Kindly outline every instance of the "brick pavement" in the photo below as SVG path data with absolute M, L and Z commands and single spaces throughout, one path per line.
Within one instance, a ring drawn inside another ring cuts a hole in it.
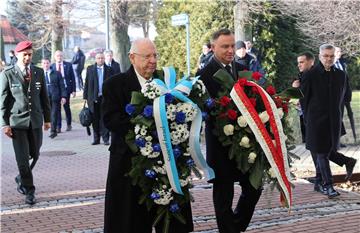
M 56 139 L 50 140 L 45 132 L 41 156 L 35 169 L 34 173 L 38 203 L 32 207 L 24 204 L 24 196 L 17 193 L 14 178 L 17 172 L 11 141 L 6 138 L 2 138 L 1 176 L 1 232 L 44 232 L 102 232 L 104 199 L 104 192 L 108 162 L 108 155 L 107 146 L 102 145 L 90 146 L 91 138 L 85 135 L 85 129 L 74 123 L 74 131 L 61 133 Z M 253 233 L 262 232 L 292 232 L 323 233 L 341 232 L 352 233 L 359 232 L 360 226 L 360 195 L 340 190 L 341 195 L 338 199 L 330 200 L 324 196 L 312 191 L 312 185 L 303 180 L 295 180 L 294 203 L 290 214 L 286 208 L 279 207 L 279 195 L 277 191 L 270 192 L 269 188 L 265 188 L 247 232 Z M 212 191 L 211 186 L 202 180 L 194 182 L 196 186 L 192 190 L 195 200 L 192 204 L 194 218 L 195 232 L 217 232 L 211 195 Z M 303 150 L 303 155 L 299 152 L 301 159 L 295 163 L 295 168 L 312 170 L 312 162 Z M 351 156 L 360 158 L 359 147 L 348 147 L 346 152 Z M 240 188 L 236 186 L 236 198 L 240 192 Z M 340 172 L 344 172 L 344 168 L 337 168 Z M 301 146 L 296 149 L 302 151 Z M 358 163 L 356 169 L 360 168 Z

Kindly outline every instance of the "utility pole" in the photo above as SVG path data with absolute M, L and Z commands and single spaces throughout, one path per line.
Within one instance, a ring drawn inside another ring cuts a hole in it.
M 110 25 L 109 18 L 109 0 L 106 0 L 105 3 L 105 16 L 106 32 L 106 50 L 109 50 L 110 48 L 110 36 L 109 23 Z

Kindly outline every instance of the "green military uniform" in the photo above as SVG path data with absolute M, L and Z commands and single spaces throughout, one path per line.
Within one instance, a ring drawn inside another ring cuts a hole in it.
M 12 130 L 12 140 L 20 176 L 17 178 L 25 190 L 25 193 L 30 192 L 34 192 L 35 188 L 32 176 L 32 169 L 39 156 L 39 153 L 42 142 L 42 129 L 43 121 L 50 122 L 50 105 L 46 89 L 46 85 L 43 70 L 37 67 L 30 65 L 30 69 L 31 77 L 30 82 L 24 79 L 25 74 L 18 65 L 6 67 L 0 77 L 1 84 L 0 89 L 0 127 L 10 126 Z M 34 159 L 30 167 L 29 158 Z

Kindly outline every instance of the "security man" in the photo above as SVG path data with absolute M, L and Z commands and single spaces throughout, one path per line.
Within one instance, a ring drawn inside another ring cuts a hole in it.
M 5 135 L 12 138 L 19 174 L 15 179 L 18 192 L 25 195 L 25 203 L 32 205 L 36 203 L 35 194 L 35 187 L 33 181 L 32 169 L 39 157 L 39 153 L 42 142 L 43 133 L 41 128 L 44 120 L 44 130 L 48 130 L 51 126 L 50 121 L 50 107 L 43 70 L 31 64 L 33 52 L 31 41 L 23 41 L 17 44 L 15 50 L 18 60 L 15 65 L 7 67 L 1 74 L 0 78 L 1 82 L 0 91 L 1 95 L 0 106 L 0 125 Z M 32 158 L 32 164 L 29 163 Z

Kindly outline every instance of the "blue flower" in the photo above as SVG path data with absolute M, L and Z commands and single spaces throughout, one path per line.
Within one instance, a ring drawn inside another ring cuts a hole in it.
M 134 105 L 130 104 L 127 104 L 125 108 L 126 113 L 131 116 L 135 111 L 136 110 Z
M 214 107 L 215 103 L 215 102 L 212 98 L 208 98 L 205 102 L 206 106 L 210 109 Z
M 153 200 L 159 199 L 160 197 L 160 195 L 158 193 L 154 192 L 152 194 L 151 192 L 150 198 Z
M 176 123 L 180 124 L 185 123 L 185 120 L 186 116 L 184 112 L 180 111 L 181 112 L 177 112 L 176 115 L 175 120 L 176 118 Z
M 144 109 L 143 114 L 145 117 L 150 118 L 153 116 L 153 106 L 151 105 L 147 105 Z
M 166 93 L 165 96 L 165 102 L 168 104 L 172 103 L 172 102 L 174 98 L 170 93 Z
M 173 149 L 173 151 L 175 158 L 176 159 L 181 156 L 182 153 L 180 147 L 179 146 L 175 146 Z
M 202 112 L 202 118 L 203 120 L 207 120 L 208 118 L 208 113 L 206 112 Z
M 161 147 L 159 143 L 158 143 L 154 145 L 153 146 L 153 151 L 156 152 L 161 152 Z
M 140 137 L 141 138 L 137 138 L 135 141 L 135 144 L 139 147 L 145 147 L 146 142 L 145 139 Z
M 172 203 L 174 204 L 171 204 L 169 208 L 170 212 L 174 213 L 179 211 L 180 209 L 178 204 L 176 203 Z
M 145 176 L 152 179 L 156 177 L 156 172 L 154 170 L 148 169 L 145 171 Z
M 194 165 L 194 160 L 190 158 L 190 159 L 187 160 L 186 163 L 189 167 L 193 167 Z

